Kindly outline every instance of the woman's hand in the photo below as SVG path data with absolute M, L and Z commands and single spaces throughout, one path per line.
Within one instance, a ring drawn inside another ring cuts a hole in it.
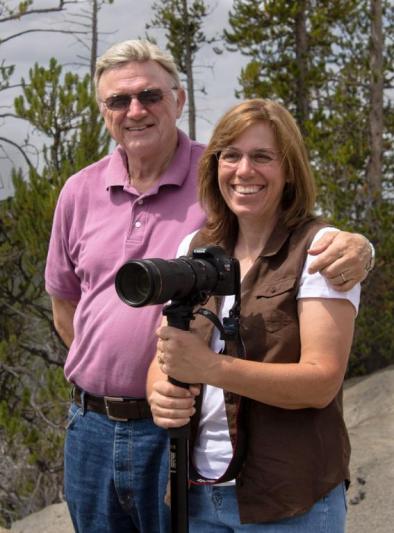
M 222 356 L 212 351 L 201 338 L 194 333 L 167 326 L 158 328 L 157 333 L 159 340 L 157 346 L 157 356 L 160 368 L 163 373 L 179 381 L 186 383 L 209 383 L 210 373 L 219 362 Z
M 153 419 L 156 425 L 166 429 L 171 428 L 181 427 L 185 425 L 189 422 L 191 417 L 195 412 L 194 403 L 195 405 L 195 398 L 200 392 L 200 385 L 192 385 L 187 389 L 171 384 L 168 380 L 162 379 L 153 383 L 151 391 L 148 400 L 151 408 Z

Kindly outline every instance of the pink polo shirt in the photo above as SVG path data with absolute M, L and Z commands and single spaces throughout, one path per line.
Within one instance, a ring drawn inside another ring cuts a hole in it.
M 46 289 L 49 294 L 64 299 L 78 301 L 74 322 L 75 337 L 65 363 L 65 375 L 68 380 L 92 394 L 145 398 L 145 385 L 147 369 L 155 352 L 156 338 L 154 333 L 161 319 L 161 306 L 148 306 L 136 309 L 122 302 L 117 295 L 114 284 L 115 275 L 121 266 L 130 259 L 154 257 L 174 258 L 180 242 L 188 234 L 203 224 L 204 216 L 196 197 L 196 168 L 204 146 L 189 139 L 184 133 L 178 130 L 178 148 L 170 165 L 150 190 L 140 195 L 129 183 L 124 150 L 119 147 L 110 155 L 82 170 L 68 179 L 61 191 L 55 213 L 45 273 Z

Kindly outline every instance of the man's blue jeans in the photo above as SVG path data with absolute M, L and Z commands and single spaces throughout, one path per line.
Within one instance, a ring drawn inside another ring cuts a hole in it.
M 166 431 L 159 428 L 149 419 L 121 422 L 112 421 L 104 415 L 85 410 L 73 403 L 70 408 L 68 427 L 65 445 L 65 496 L 76 533 L 170 533 L 170 510 L 164 502 L 164 497 L 169 476 L 168 449 L 168 436 Z
M 304 533 L 344 533 L 345 529 L 346 509 L 346 499 L 344 486 L 342 482 L 326 496 L 320 500 L 307 512 L 299 516 L 285 519 L 272 523 L 248 524 L 240 524 L 237 499 L 234 486 L 192 486 L 189 495 L 189 533 Z

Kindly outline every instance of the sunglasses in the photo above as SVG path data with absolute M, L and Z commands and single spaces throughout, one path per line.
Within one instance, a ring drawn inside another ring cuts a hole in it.
M 109 97 L 103 101 L 104 105 L 111 111 L 123 111 L 129 108 L 131 102 L 133 98 L 137 99 L 142 106 L 148 107 L 161 101 L 164 97 L 164 93 L 162 89 L 157 88 L 155 89 L 146 89 L 138 93 L 133 95 L 129 94 L 116 94 Z M 172 88 L 172 90 L 176 90 L 176 88 Z

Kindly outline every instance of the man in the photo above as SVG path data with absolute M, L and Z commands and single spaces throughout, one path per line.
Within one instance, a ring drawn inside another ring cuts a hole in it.
M 160 305 L 134 309 L 121 302 L 115 292 L 114 279 L 118 270 L 127 260 L 145 257 L 175 258 L 178 245 L 184 236 L 203 225 L 204 216 L 196 200 L 196 166 L 204 147 L 175 128 L 186 98 L 172 58 L 150 43 L 143 41 L 126 41 L 110 48 L 97 62 L 95 79 L 98 104 L 108 130 L 118 144 L 113 153 L 71 177 L 61 192 L 55 214 L 46 270 L 46 288 L 52 299 L 55 327 L 70 350 L 65 366 L 65 376 L 74 386 L 74 401 L 71 407 L 65 446 L 65 494 L 75 529 L 81 533 L 119 533 L 137 531 L 149 533 L 169 531 L 169 512 L 163 502 L 168 475 L 168 446 L 166 433 L 153 424 L 145 396 L 146 373 L 155 349 L 155 331 L 160 318 Z M 314 265 L 345 290 L 366 275 L 363 271 L 370 258 L 369 244 L 364 237 L 337 232 L 318 245 L 317 252 L 325 250 Z

